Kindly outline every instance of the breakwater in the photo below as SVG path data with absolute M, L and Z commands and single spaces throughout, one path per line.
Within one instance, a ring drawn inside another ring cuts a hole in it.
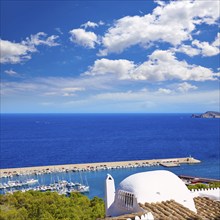
M 168 167 L 179 166 L 182 164 L 193 164 L 200 163 L 201 161 L 192 157 L 185 157 L 181 158 L 174 158 L 162 159 L 140 160 L 128 161 L 106 162 L 93 163 L 77 164 L 55 165 L 46 166 L 28 167 L 15 168 L 1 169 L 0 172 L 0 178 L 23 175 L 39 175 L 47 173 L 63 172 L 67 172 L 71 171 L 75 172 L 82 171 L 94 171 L 112 169 L 128 168 L 139 167 L 155 166 L 160 165 Z

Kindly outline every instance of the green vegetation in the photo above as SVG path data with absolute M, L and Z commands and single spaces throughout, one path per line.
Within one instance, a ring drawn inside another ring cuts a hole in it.
M 1 209 L 0 216 L 0 220 L 64 220 L 92 220 L 104 217 L 104 201 L 98 197 L 94 197 L 91 201 L 85 196 L 78 193 L 72 193 L 69 197 L 61 196 L 54 192 L 48 192 L 44 193 L 40 192 L 30 191 L 25 193 L 19 192 L 12 194 L 0 195 L 0 205 Z
M 220 188 L 220 182 L 213 182 L 209 184 L 209 188 Z
M 203 189 L 216 188 L 220 188 L 220 182 L 214 182 L 207 184 L 199 183 L 192 185 L 188 185 L 188 189 L 190 190 L 194 189 L 198 190 L 199 189 Z

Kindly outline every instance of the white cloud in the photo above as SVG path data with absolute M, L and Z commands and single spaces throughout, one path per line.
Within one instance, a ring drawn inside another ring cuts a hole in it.
M 199 51 L 201 50 L 197 48 L 193 48 L 193 47 L 189 45 L 184 45 L 184 44 L 178 47 L 179 48 L 172 49 L 176 52 L 181 52 L 188 55 L 188 56 L 192 57 L 196 55 L 199 55 L 201 51 Z
M 85 88 L 79 87 L 65 87 L 67 88 L 62 88 L 62 90 L 66 92 L 70 92 L 83 91 L 85 90 Z
M 184 82 L 182 83 L 178 84 L 177 91 L 182 92 L 180 93 L 185 93 L 189 91 L 190 90 L 195 90 L 199 88 L 195 86 L 190 84 L 191 83 Z
M 94 22 L 89 21 L 81 25 L 81 27 L 88 28 L 88 27 L 93 28 L 100 26 L 98 24 Z
M 63 88 L 62 87 L 61 92 L 65 92 L 61 95 L 66 97 L 75 96 L 76 94 L 76 92 L 83 91 L 85 91 L 85 88 L 79 87 L 65 87 L 67 88 Z M 60 94 L 60 91 L 59 92 Z
M 32 46 L 45 45 L 50 47 L 57 46 L 60 44 L 55 41 L 59 38 L 57 35 L 52 35 L 48 37 L 47 38 L 47 34 L 43 32 L 40 32 L 34 35 L 29 36 L 31 37 L 26 38 L 26 41 L 23 41 L 23 44 L 25 44 L 29 46 Z
M 167 94 L 167 95 L 172 93 L 172 90 L 164 88 L 159 88 L 157 92 L 159 94 Z
M 181 52 L 186 54 L 192 57 L 196 55 L 202 54 L 202 56 L 214 56 L 220 53 L 219 46 L 220 48 L 220 33 L 218 33 L 215 39 L 212 43 L 206 42 L 201 42 L 198 40 L 193 40 L 192 42 L 192 46 L 190 45 L 186 45 L 182 44 L 178 47 L 171 49 L 176 52 Z
M 212 43 L 214 44 L 210 44 L 207 42 L 201 42 L 197 40 L 195 40 L 191 43 L 196 46 L 200 49 L 201 49 L 201 54 L 204 56 L 212 56 L 216 55 L 220 53 L 220 51 L 218 47 L 219 46 L 213 46 L 218 44 L 217 41 L 217 40 Z
M 113 74 L 117 75 L 120 79 L 127 79 L 129 74 L 129 73 L 133 71 L 135 67 L 134 63 L 131 61 L 126 60 L 122 59 L 116 60 L 103 59 L 105 58 L 98 60 L 95 61 L 94 65 L 89 68 L 89 71 L 86 72 L 85 75 L 89 75 L 93 76 L 98 75 Z
M 51 47 L 59 45 L 56 41 L 58 37 L 59 36 L 54 35 L 47 37 L 47 34 L 43 33 L 44 32 L 40 32 L 35 35 L 31 35 L 30 38 L 26 38 L 26 40 L 19 43 L 17 43 L 5 40 L 0 39 L 1 53 L 0 63 L 9 63 L 14 64 L 22 62 L 31 59 L 31 54 L 37 51 L 37 50 L 36 46 L 43 45 L 45 45 Z
M 54 29 L 60 34 L 63 35 L 63 33 L 61 29 L 61 28 L 58 27 Z
M 211 44 L 216 47 L 220 47 L 220 33 L 218 33 L 213 43 Z
M 87 48 L 91 48 L 91 49 L 95 47 L 95 44 L 99 43 L 98 40 L 98 39 L 97 35 L 93 32 L 87 32 L 83 29 L 79 29 L 81 28 L 78 29 L 74 29 L 69 32 L 71 35 L 70 40 L 75 43 L 82 46 Z
M 107 77 L 107 75 L 99 76 L 77 78 L 51 77 L 24 79 L 18 82 L 9 82 L 3 81 L 1 87 L 2 100 L 8 100 L 8 97 L 13 100 L 24 100 L 24 103 L 29 107 L 31 102 L 36 108 L 39 107 L 37 103 L 48 105 L 53 104 L 53 111 L 72 112 L 141 112 L 147 110 L 151 112 L 155 111 L 168 112 L 171 110 L 174 112 L 178 112 L 191 111 L 199 106 L 210 109 L 215 109 L 219 104 L 219 90 L 204 91 L 198 90 L 191 84 L 173 84 L 169 85 L 164 83 L 159 83 L 158 86 L 164 85 L 166 88 L 153 88 L 151 87 L 142 89 L 135 86 L 146 86 L 146 83 L 136 82 L 136 83 L 129 81 L 118 81 L 113 78 Z M 125 82 L 127 86 L 131 85 L 132 90 L 125 89 Z M 181 87 L 185 89 L 183 92 L 177 89 Z M 4 109 L 7 109 L 7 103 L 4 104 Z M 190 89 L 195 90 L 189 93 Z M 14 106 L 11 101 L 11 106 Z
M 101 22 L 100 20 L 98 24 L 101 26 L 106 24 L 101 20 Z
M 207 109 L 215 109 L 219 104 L 219 90 L 213 90 L 211 91 L 203 91 L 191 93 L 172 93 L 172 95 L 156 91 L 150 92 L 135 91 L 115 92 L 105 92 L 90 96 L 84 99 L 69 101 L 62 104 L 65 106 L 83 109 L 84 110 L 89 108 L 89 112 L 93 111 L 98 112 L 162 112 L 192 112 L 192 109 L 202 108 Z
M 19 82 L 12 82 L 2 81 L 1 86 L 1 90 L 2 94 L 9 96 L 18 95 L 26 96 L 27 95 L 33 96 L 48 97 L 56 97 L 56 98 L 64 96 L 69 96 L 83 93 L 87 91 L 87 90 L 92 91 L 96 91 L 103 90 L 111 88 L 111 84 L 108 83 L 111 82 L 111 78 L 103 76 L 104 77 L 82 77 L 78 78 L 70 77 L 41 77 L 37 78 L 25 79 Z
M 165 2 L 157 1 L 160 5 L 154 9 L 153 14 L 148 14 L 144 16 L 127 16 L 120 19 L 115 22 L 114 26 L 109 28 L 107 32 L 102 39 L 102 43 L 104 48 L 100 51 L 99 55 L 106 55 L 110 53 L 119 53 L 123 51 L 127 48 L 134 45 L 138 44 L 144 46 L 156 41 L 160 41 L 167 42 L 175 46 L 180 45 L 183 41 L 192 39 L 191 33 L 196 30 L 196 26 L 203 23 L 209 24 L 215 24 L 219 16 L 219 5 L 218 1 L 193 1 L 190 0 L 186 1 L 171 1 L 165 5 Z
M 85 88 L 79 87 L 66 87 L 67 88 L 60 86 L 60 87 L 57 85 L 53 83 L 53 81 L 52 80 L 50 85 L 48 85 L 48 88 L 44 87 L 40 87 L 42 88 L 42 95 L 45 96 L 63 96 L 65 97 L 76 96 L 76 93 L 81 91 L 85 91 Z M 45 84 L 47 84 L 46 81 Z M 37 84 L 39 83 L 38 81 Z M 41 81 L 43 81 L 42 79 Z M 65 82 L 64 85 L 65 86 Z
M 150 55 L 148 61 L 141 64 L 136 64 L 131 61 L 120 59 L 122 60 L 118 60 L 100 59 L 95 61 L 94 65 L 90 67 L 88 71 L 84 74 L 93 76 L 98 75 L 112 74 L 116 76 L 120 79 L 127 80 L 138 80 L 155 81 L 178 80 L 190 80 L 197 81 L 216 80 L 216 77 L 220 74 L 215 73 L 211 70 L 205 67 L 188 64 L 186 61 L 180 61 L 175 57 L 174 52 L 160 50 L 156 50 Z
M 61 96 L 68 97 L 72 97 L 76 95 L 75 93 L 66 93 L 68 92 L 65 93 Z
M 16 43 L 5 40 L 0 40 L 1 49 L 1 53 L 0 62 L 3 63 L 10 63 L 12 64 L 19 63 L 26 60 L 30 59 L 31 57 L 29 53 L 34 52 L 33 48 L 30 48 L 29 46 L 21 44 L 22 43 Z
M 5 70 L 4 73 L 8 74 L 6 75 L 15 76 L 19 76 L 19 74 L 13 70 L 11 68 L 10 70 Z

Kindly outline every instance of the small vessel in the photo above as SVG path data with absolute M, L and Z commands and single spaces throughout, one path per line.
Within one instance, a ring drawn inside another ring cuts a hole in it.
M 89 192 L 90 189 L 89 186 L 81 185 L 77 187 L 76 191 L 81 193 L 85 193 Z
M 14 187 L 18 187 L 22 186 L 22 183 L 18 181 L 8 181 L 7 185 L 11 188 Z
M 36 179 L 30 179 L 26 181 L 27 186 L 28 185 L 32 185 L 38 183 L 38 180 Z

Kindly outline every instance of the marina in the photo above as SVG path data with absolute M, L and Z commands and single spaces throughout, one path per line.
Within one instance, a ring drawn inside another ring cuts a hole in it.
M 21 188 L 24 188 L 23 191 L 28 190 L 31 188 L 36 188 L 36 190 L 45 190 L 52 191 L 53 189 L 46 189 L 49 188 L 55 184 L 65 180 L 69 183 L 79 183 L 83 185 L 89 186 L 89 192 L 86 192 L 86 196 L 91 199 L 95 196 L 97 196 L 100 198 L 104 198 L 105 194 L 104 184 L 103 184 L 107 174 L 109 174 L 115 177 L 116 184 L 119 184 L 123 179 L 132 174 L 139 172 L 143 172 L 157 170 L 168 170 L 175 173 L 177 175 L 187 175 L 193 177 L 201 177 L 213 179 L 219 179 L 218 169 L 212 169 L 211 168 L 212 172 L 210 172 L 210 167 L 217 167 L 215 163 L 207 161 L 201 161 L 203 162 L 193 164 L 183 163 L 179 166 L 175 167 L 165 167 L 159 164 L 159 163 L 151 165 L 145 164 L 140 163 L 133 166 L 121 167 L 112 167 L 100 166 L 99 169 L 90 171 L 92 170 L 88 169 L 88 171 L 83 169 L 77 171 L 69 169 L 63 170 L 61 166 L 55 173 L 53 169 L 51 170 L 44 170 L 44 172 L 39 170 L 37 174 L 33 173 L 31 174 L 30 170 L 27 172 L 18 173 L 23 175 L 10 175 L 6 177 L 0 179 L 0 183 L 5 184 L 9 181 L 13 181 L 24 182 L 31 179 L 37 179 L 38 183 L 32 185 L 19 188 L 8 188 L 5 190 L 0 190 L 0 193 L 4 193 L 8 191 L 12 193 L 17 190 L 22 191 Z
M 0 183 L 0 188 L 1 194 L 11 193 L 11 194 L 18 191 L 24 192 L 32 190 L 35 191 L 45 192 L 48 191 L 52 192 L 56 192 L 60 195 L 68 195 L 72 192 L 87 193 L 89 192 L 89 187 L 88 185 L 84 185 L 80 183 L 76 182 L 69 182 L 65 180 L 61 180 L 57 182 L 51 183 L 48 185 L 39 185 L 37 179 L 31 179 L 32 182 L 31 183 L 19 181 L 9 181 L 6 183 Z M 32 186 L 29 185 L 34 185 Z
M 5 169 L 1 169 L 0 194 L 13 193 L 19 191 L 25 192 L 31 190 L 44 192 L 48 191 L 55 192 L 62 195 L 68 195 L 72 192 L 87 193 L 91 196 L 97 193 L 95 191 L 90 194 L 90 189 L 93 188 L 94 191 L 94 181 L 96 181 L 97 175 L 99 172 L 102 176 L 104 173 L 115 172 L 123 172 L 123 170 L 127 172 L 135 172 L 135 170 L 146 169 L 158 169 L 163 167 L 169 169 L 175 168 L 177 166 L 186 166 L 190 164 L 196 164 L 202 162 L 192 157 L 186 157 L 182 158 L 157 159 L 147 160 L 124 161 L 114 162 L 93 163 L 81 164 L 77 164 L 61 165 L 53 166 L 31 167 L 21 168 Z M 89 176 L 92 188 L 88 183 L 87 176 Z M 97 173 L 95 174 L 92 176 L 93 173 Z

